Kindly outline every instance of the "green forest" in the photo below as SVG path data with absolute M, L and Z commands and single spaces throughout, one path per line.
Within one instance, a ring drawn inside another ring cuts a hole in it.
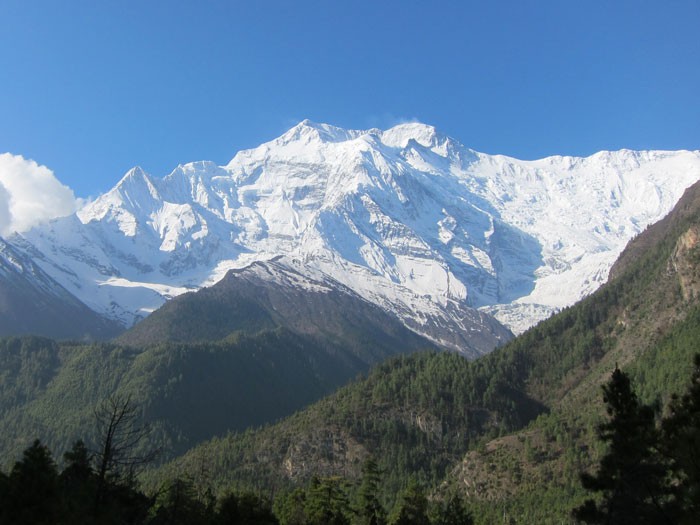
M 377 459 L 368 456 L 362 463 L 359 478 L 312 476 L 309 482 L 268 495 L 265 490 L 228 489 L 219 494 L 187 477 L 160 480 L 157 490 L 143 492 L 138 483 L 138 472 L 154 460 L 156 450 L 146 454 L 137 452 L 139 443 L 147 438 L 148 430 L 140 426 L 137 408 L 130 399 L 112 397 L 95 412 L 99 433 L 97 449 L 91 450 L 79 439 L 63 454 L 60 471 L 48 448 L 37 439 L 7 473 L 0 473 L 0 518 L 2 523 L 33 524 L 48 523 L 217 524 L 229 523 L 310 524 L 470 524 L 490 521 L 495 517 L 477 505 L 472 509 L 455 488 L 428 491 L 436 485 L 429 480 L 421 481 L 410 473 L 420 469 L 421 462 L 408 466 L 397 479 L 389 480 Z M 700 437 L 700 354 L 696 354 L 687 392 L 672 397 L 660 420 L 657 407 L 639 402 L 628 375 L 616 368 L 602 390 L 607 416 L 596 428 L 597 437 L 604 450 L 595 474 L 580 473 L 581 494 L 588 497 L 579 505 L 570 509 L 571 517 L 582 523 L 616 523 L 623 524 L 694 523 L 700 509 L 700 465 L 697 454 Z

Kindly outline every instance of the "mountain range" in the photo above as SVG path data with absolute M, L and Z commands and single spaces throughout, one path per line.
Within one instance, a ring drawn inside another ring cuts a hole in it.
M 323 286 L 354 295 L 399 319 L 409 329 L 440 347 L 456 350 L 473 357 L 484 354 L 542 319 L 592 292 L 605 281 L 609 269 L 626 242 L 669 211 L 687 186 L 700 178 L 700 152 L 627 151 L 603 152 L 584 158 L 556 156 L 530 162 L 472 151 L 432 127 L 417 123 L 402 124 L 387 130 L 350 130 L 304 121 L 275 140 L 238 153 L 225 167 L 204 161 L 182 165 L 160 180 L 135 167 L 113 189 L 88 203 L 75 214 L 7 237 L 5 247 L 40 270 L 43 280 L 73 296 L 112 326 L 130 327 L 174 297 L 215 284 L 232 270 L 238 271 L 268 262 L 278 275 L 303 276 L 283 279 L 285 285 L 299 288 Z M 78 338 L 86 332 L 81 328 L 70 336 Z

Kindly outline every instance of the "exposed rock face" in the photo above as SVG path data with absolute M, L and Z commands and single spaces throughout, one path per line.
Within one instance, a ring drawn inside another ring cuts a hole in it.
M 689 301 L 697 298 L 700 294 L 700 248 L 698 244 L 700 241 L 700 229 L 697 225 L 691 227 L 684 233 L 680 236 L 673 254 L 669 262 L 670 270 L 677 275 L 684 300 Z

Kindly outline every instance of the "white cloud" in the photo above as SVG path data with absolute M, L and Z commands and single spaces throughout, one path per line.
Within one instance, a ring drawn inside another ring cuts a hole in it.
M 4 185 L 0 181 L 0 234 L 3 234 L 6 225 L 9 225 L 11 221 L 10 202 L 10 195 Z
M 75 211 L 78 203 L 72 190 L 58 181 L 51 170 L 21 156 L 3 152 L 0 156 L 0 235 L 7 235 L 16 231 L 20 232 L 25 231 L 38 224 L 59 217 L 69 215 Z

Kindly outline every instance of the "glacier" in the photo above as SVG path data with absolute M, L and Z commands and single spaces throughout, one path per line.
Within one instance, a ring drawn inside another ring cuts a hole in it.
M 508 338 L 493 317 L 516 334 L 596 290 L 606 279 L 609 268 L 630 239 L 669 212 L 687 187 L 700 178 L 700 151 L 604 151 L 585 158 L 558 156 L 528 161 L 473 151 L 428 125 L 410 122 L 387 129 L 349 130 L 305 120 L 274 140 L 238 153 L 224 167 L 205 160 L 181 165 L 164 178 L 155 178 L 137 167 L 130 170 L 113 188 L 71 215 L 8 237 L 8 241 L 93 310 L 128 327 L 176 295 L 216 283 L 230 270 L 274 259 L 322 280 L 324 275 L 398 316 L 411 329 L 447 347 L 462 349 L 471 334 L 489 330 L 494 336 L 475 350 L 477 354 Z

